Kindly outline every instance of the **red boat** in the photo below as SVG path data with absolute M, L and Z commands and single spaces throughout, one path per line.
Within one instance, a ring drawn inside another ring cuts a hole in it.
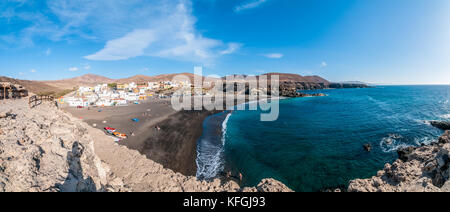
M 107 127 L 103 128 L 109 133 L 112 134 L 117 130 L 115 128 Z

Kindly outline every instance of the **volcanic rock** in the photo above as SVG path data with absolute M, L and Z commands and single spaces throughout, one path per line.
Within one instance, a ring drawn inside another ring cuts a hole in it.
M 349 192 L 440 192 L 450 192 L 450 183 L 449 179 L 450 175 L 450 153 L 450 138 L 448 130 L 444 135 L 439 138 L 440 142 L 416 148 L 412 147 L 404 148 L 398 151 L 400 159 L 391 164 L 386 164 L 383 170 L 379 171 L 376 176 L 369 179 L 357 179 L 350 182 L 348 189 Z
M 430 121 L 430 124 L 435 127 L 443 130 L 450 130 L 450 122 L 444 121 Z

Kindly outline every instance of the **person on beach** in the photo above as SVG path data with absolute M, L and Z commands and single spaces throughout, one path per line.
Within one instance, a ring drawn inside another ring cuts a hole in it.
M 243 176 L 242 173 L 239 173 L 240 184 L 241 183 L 242 183 Z

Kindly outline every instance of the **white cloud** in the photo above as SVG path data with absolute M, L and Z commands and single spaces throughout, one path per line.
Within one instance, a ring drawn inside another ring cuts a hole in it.
M 123 60 L 140 56 L 149 56 L 188 61 L 209 63 L 219 56 L 232 53 L 239 49 L 240 45 L 233 43 L 225 44 L 221 41 L 203 37 L 201 34 L 197 33 L 194 27 L 195 19 L 191 14 L 191 10 L 189 4 L 183 3 L 176 5 L 172 14 L 158 21 L 161 21 L 151 28 L 143 29 L 137 29 L 129 33 L 122 37 L 108 41 L 103 49 L 91 55 L 85 56 L 86 59 L 93 60 Z
M 90 70 L 91 68 L 92 67 L 88 64 L 86 64 L 86 66 L 85 64 L 83 68 L 86 70 Z
M 19 76 L 23 76 L 25 74 L 23 72 L 19 72 Z
M 31 69 L 30 71 L 31 73 L 35 73 L 37 71 L 35 69 Z
M 242 44 L 236 43 L 229 43 L 228 46 L 228 48 L 220 52 L 221 55 L 225 55 L 234 53 L 236 51 L 242 47 Z
M 28 27 L 13 33 L 0 36 L 0 41 L 16 42 L 22 44 L 33 45 L 33 39 L 42 38 L 54 41 L 80 39 L 84 39 L 104 45 L 101 49 L 83 57 L 90 60 L 123 60 L 140 56 L 148 56 L 204 63 L 211 63 L 217 58 L 223 55 L 230 54 L 238 50 L 240 46 L 234 43 L 229 43 L 216 39 L 204 37 L 195 27 L 196 18 L 192 15 L 192 0 L 155 0 L 151 1 L 143 0 L 130 0 L 126 1 L 118 0 L 99 1 L 85 0 L 46 0 L 47 8 L 37 8 L 33 2 L 26 2 L 22 5 L 8 3 L 4 11 L 0 11 L 0 19 L 4 18 L 8 19 L 17 18 L 29 23 Z
M 68 69 L 70 70 L 68 71 L 74 72 L 79 70 L 79 68 L 77 67 L 72 67 Z
M 103 49 L 91 55 L 83 57 L 90 60 L 122 60 L 144 55 L 144 49 L 148 47 L 151 43 L 155 41 L 155 31 L 151 30 L 136 30 L 130 33 L 129 33 L 123 37 L 109 41 L 108 41 Z
M 170 12 L 161 18 L 149 27 L 142 29 L 136 29 L 119 38 L 113 39 L 107 42 L 104 48 L 93 54 L 84 57 L 91 60 L 123 60 L 140 56 L 149 56 L 188 61 L 209 63 L 219 56 L 234 53 L 241 45 L 234 43 L 225 44 L 221 41 L 204 37 L 194 29 L 195 19 L 192 15 L 190 3 L 186 1 L 179 1 L 182 2 L 174 6 L 170 9 L 165 8 Z
M 240 5 L 236 7 L 235 7 L 234 11 L 236 12 L 240 12 L 246 10 L 256 8 L 260 6 L 264 3 L 268 1 L 266 0 L 249 0 L 251 1 L 247 1 Z
M 321 68 L 324 68 L 328 66 L 328 65 L 324 60 L 320 65 Z
M 275 59 L 282 59 L 280 58 L 284 57 L 284 55 L 280 53 L 270 53 L 272 54 L 268 54 L 262 55 L 268 58 Z

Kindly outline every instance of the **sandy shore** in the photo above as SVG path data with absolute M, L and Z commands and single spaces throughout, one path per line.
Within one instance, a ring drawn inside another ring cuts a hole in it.
M 129 138 L 119 141 L 118 143 L 132 149 L 136 150 L 145 155 L 150 159 L 162 164 L 165 167 L 181 173 L 185 175 L 195 176 L 197 168 L 196 165 L 196 156 L 197 140 L 202 134 L 204 118 L 217 112 L 211 111 L 185 111 L 177 112 L 171 108 L 170 100 L 156 99 L 150 102 L 142 103 L 138 105 L 134 105 L 115 107 L 82 109 L 72 108 L 64 108 L 64 110 L 83 120 L 92 126 L 95 124 L 95 128 L 102 129 L 105 127 L 111 127 L 116 128 L 118 132 L 127 134 Z M 132 121 L 133 117 L 139 119 L 139 122 Z M 155 129 L 158 126 L 160 130 Z
M 82 109 L 66 107 L 62 109 L 81 119 L 93 127 L 104 130 L 105 126 L 115 128 L 118 132 L 126 134 L 129 137 L 118 142 L 119 144 L 138 151 L 149 159 L 153 160 L 174 171 L 179 172 L 185 175 L 195 176 L 197 171 L 197 143 L 202 134 L 204 121 L 209 116 L 224 111 L 182 111 L 178 112 L 172 109 L 170 99 L 152 99 L 137 105 L 132 104 L 127 106 L 109 107 L 95 107 Z M 140 120 L 138 122 L 133 122 L 134 117 Z M 221 121 L 216 121 L 216 124 L 221 125 Z M 218 133 L 221 127 L 217 127 Z

